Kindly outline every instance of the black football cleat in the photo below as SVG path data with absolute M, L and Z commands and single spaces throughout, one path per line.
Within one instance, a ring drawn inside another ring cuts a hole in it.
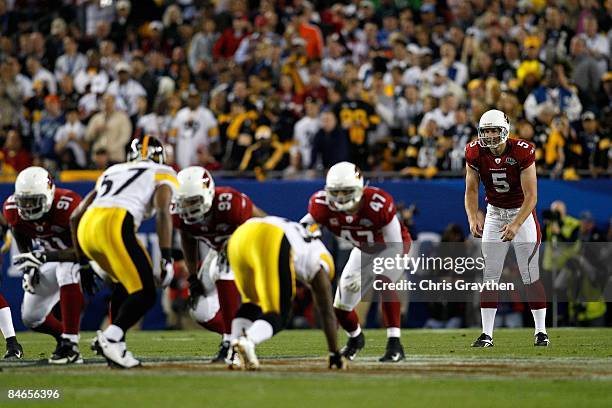
M 84 363 L 79 350 L 78 344 L 74 343 L 67 339 L 62 339 L 59 344 L 55 351 L 52 355 L 48 360 L 49 364 L 61 365 L 74 364 L 79 364 Z
M 230 342 L 226 340 L 221 343 L 217 354 L 211 361 L 211 363 L 227 363 L 229 359 L 228 356 L 230 348 Z
M 387 343 L 385 354 L 378 360 L 381 362 L 398 362 L 405 359 L 405 354 L 399 337 L 389 337 Z
M 494 346 L 492 337 L 489 336 L 484 333 L 483 333 L 472 343 L 471 347 L 492 347 Z
M 6 347 L 6 351 L 3 358 L 6 359 L 23 359 L 23 349 L 21 345 L 17 341 L 14 336 L 7 340 Z
M 534 346 L 547 347 L 550 343 L 548 335 L 544 333 L 540 332 L 539 332 L 535 335 Z
M 355 358 L 358 353 L 365 345 L 365 337 L 362 331 L 358 336 L 354 337 L 349 337 L 347 343 L 339 352 L 346 358 L 351 361 Z

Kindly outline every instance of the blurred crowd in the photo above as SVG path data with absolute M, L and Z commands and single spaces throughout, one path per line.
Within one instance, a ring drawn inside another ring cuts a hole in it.
M 264 178 L 274 173 L 286 178 L 304 178 L 345 159 L 356 163 L 365 170 L 387 172 L 409 177 L 463 174 L 465 144 L 475 137 L 479 115 L 491 108 L 502 109 L 512 121 L 511 136 L 532 141 L 537 146 L 537 165 L 541 175 L 569 179 L 611 176 L 612 81 L 612 1 L 578 0 L 555 1 L 535 0 L 346 0 L 342 2 L 295 0 L 172 1 L 156 0 L 52 0 L 46 1 L 0 0 L 0 133 L 2 174 L 12 174 L 34 163 L 52 170 L 102 169 L 125 158 L 125 146 L 136 133 L 157 136 L 169 146 L 169 162 L 178 169 L 194 164 Z

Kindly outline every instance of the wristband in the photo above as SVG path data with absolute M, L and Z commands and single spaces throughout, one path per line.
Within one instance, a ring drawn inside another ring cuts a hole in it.
M 161 248 L 161 257 L 164 259 L 169 260 L 173 258 L 172 253 L 173 255 L 173 250 L 170 248 Z

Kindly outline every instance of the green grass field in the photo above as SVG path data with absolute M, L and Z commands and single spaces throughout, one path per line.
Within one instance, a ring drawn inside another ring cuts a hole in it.
M 69 367 L 53 367 L 36 361 L 49 355 L 55 344 L 47 336 L 31 333 L 20 333 L 19 338 L 25 350 L 25 361 L 12 363 L 0 362 L 0 406 L 39 406 L 106 407 L 110 406 L 151 407 L 157 406 L 202 407 L 262 406 L 269 407 L 327 407 L 386 406 L 519 407 L 612 406 L 612 329 L 551 329 L 551 346 L 545 349 L 532 346 L 532 329 L 496 330 L 494 349 L 471 349 L 468 344 L 478 335 L 478 330 L 451 330 L 447 331 L 403 330 L 403 338 L 408 360 L 398 364 L 380 364 L 375 359 L 384 352 L 385 333 L 382 329 L 366 331 L 367 346 L 347 372 L 331 372 L 325 369 L 325 343 L 321 331 L 285 331 L 257 348 L 263 366 L 261 372 L 235 372 L 206 361 L 217 350 L 218 336 L 205 331 L 131 332 L 128 338 L 128 347 L 145 363 L 142 368 L 130 370 L 110 369 L 87 348 L 92 333 L 83 333 L 81 343 L 86 364 Z M 62 395 L 61 401 L 7 401 L 7 389 L 36 389 L 60 388 Z

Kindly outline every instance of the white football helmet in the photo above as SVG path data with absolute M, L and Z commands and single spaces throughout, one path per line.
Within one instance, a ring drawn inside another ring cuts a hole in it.
M 489 110 L 482 115 L 479 122 L 478 131 L 478 141 L 481 146 L 484 147 L 494 148 L 506 142 L 510 132 L 510 125 L 509 120 L 506 114 L 499 110 Z M 486 136 L 484 130 L 496 128 L 500 130 L 497 136 Z
M 191 166 L 180 171 L 177 176 L 179 186 L 178 187 L 175 198 L 175 211 L 186 224 L 193 224 L 202 220 L 211 207 L 214 199 L 215 191 L 215 184 L 212 175 L 204 168 L 197 166 Z
M 20 172 L 16 179 L 14 196 L 19 216 L 25 220 L 36 220 L 40 218 L 51 209 L 54 200 L 55 186 L 52 179 L 49 174 L 44 168 L 33 166 Z
M 354 208 L 360 201 L 363 194 L 364 184 L 364 180 L 360 170 L 355 164 L 348 162 L 340 162 L 331 167 L 327 173 L 325 189 L 328 203 L 333 208 L 339 211 L 348 211 Z

